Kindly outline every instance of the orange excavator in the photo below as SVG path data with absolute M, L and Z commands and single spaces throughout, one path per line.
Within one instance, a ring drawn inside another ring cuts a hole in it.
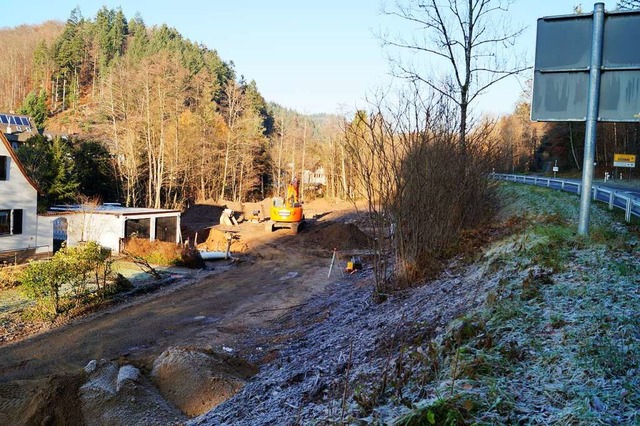
M 272 232 L 277 228 L 290 228 L 294 234 L 297 234 L 300 227 L 303 222 L 304 218 L 302 205 L 299 200 L 299 183 L 296 177 L 287 187 L 286 198 L 274 197 L 273 202 L 270 208 L 270 219 L 266 223 L 265 228 L 267 232 Z

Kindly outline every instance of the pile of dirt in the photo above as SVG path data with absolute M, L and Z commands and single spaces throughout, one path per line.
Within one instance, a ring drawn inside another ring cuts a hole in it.
M 219 224 L 220 216 L 225 207 L 215 204 L 207 204 L 203 203 L 190 206 L 186 211 L 181 214 L 181 224 L 183 240 L 194 241 L 196 232 L 198 235 L 198 240 L 202 241 L 208 237 L 202 233 L 206 233 L 205 228 L 218 224 Z
M 239 222 L 243 219 L 248 220 L 252 219 L 263 220 L 268 217 L 271 203 L 271 197 L 260 202 L 250 203 L 240 203 L 229 201 L 218 202 L 211 200 L 206 200 L 191 206 L 184 211 L 181 216 L 181 227 L 183 240 L 195 241 L 197 232 L 197 242 L 208 241 L 210 227 L 220 224 L 220 217 L 223 211 L 228 208 L 234 211 L 234 216 Z
M 214 228 L 208 228 L 203 232 L 199 233 L 198 240 L 201 240 L 201 235 L 206 238 L 205 242 L 198 244 L 197 247 L 199 250 L 214 251 L 226 251 L 228 241 L 226 232 L 220 229 Z M 234 235 L 231 241 L 230 251 L 236 253 L 244 253 L 248 251 L 248 245 L 241 241 L 238 235 Z
M 243 209 L 243 214 L 245 219 L 257 219 L 261 220 L 268 219 L 270 213 L 269 210 L 272 203 L 272 198 L 267 198 L 262 201 L 253 203 L 244 203 L 242 207 Z
M 207 412 L 234 395 L 243 388 L 247 380 L 258 372 L 257 368 L 241 359 L 196 348 L 169 348 L 155 360 L 151 374 L 152 379 L 164 397 L 188 416 L 197 416 Z
M 219 203 L 225 208 L 227 208 L 232 210 L 235 212 L 242 213 L 243 211 L 243 203 L 227 200 L 223 200 Z
M 7 425 L 54 425 L 75 425 L 84 424 L 78 394 L 78 390 L 85 379 L 84 371 L 76 374 L 64 375 L 55 375 L 42 379 L 18 381 L 0 384 L 0 424 Z
M 316 228 L 310 231 L 308 239 L 314 244 L 323 248 L 331 250 L 335 249 L 342 250 L 365 249 L 371 245 L 371 238 L 353 223 L 330 223 L 329 225 Z

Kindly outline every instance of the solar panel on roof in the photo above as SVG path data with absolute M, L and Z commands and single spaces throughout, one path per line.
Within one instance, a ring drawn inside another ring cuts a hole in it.
M 4 124 L 8 124 L 9 122 L 7 116 L 3 114 L 0 114 L 0 122 L 2 122 Z
M 20 119 L 23 125 L 28 126 L 30 126 L 29 120 L 25 117 L 20 117 Z
M 9 123 L 15 125 L 19 124 L 17 123 L 16 122 L 16 117 L 14 116 L 8 116 L 9 120 Z

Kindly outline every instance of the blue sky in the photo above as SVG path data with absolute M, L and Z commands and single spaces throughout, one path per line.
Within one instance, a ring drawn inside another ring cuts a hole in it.
M 92 18 L 103 5 L 112 8 L 121 6 L 128 19 L 139 11 L 148 26 L 166 23 L 188 38 L 218 51 L 223 60 L 234 62 L 238 73 L 256 81 L 259 89 L 266 99 L 304 113 L 346 113 L 365 105 L 364 98 L 377 88 L 386 86 L 391 79 L 384 53 L 375 35 L 380 30 L 403 31 L 406 24 L 379 14 L 382 2 L 378 0 L 186 0 L 130 0 L 124 1 L 102 0 L 0 0 L 1 19 L 0 26 L 7 27 L 53 20 L 65 21 L 74 7 L 79 6 L 84 17 Z M 538 17 L 572 13 L 577 0 L 518 0 L 510 8 L 513 25 L 527 26 L 518 46 L 532 66 L 535 43 L 535 24 Z M 518 98 L 524 79 L 504 81 L 486 94 L 475 107 L 477 111 L 496 115 L 510 112 Z M 583 3 L 584 12 L 593 11 L 593 3 Z M 609 10 L 615 7 L 616 1 L 606 0 L 605 7 Z

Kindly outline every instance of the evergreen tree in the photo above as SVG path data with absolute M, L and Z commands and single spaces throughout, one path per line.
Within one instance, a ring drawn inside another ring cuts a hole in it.
M 16 152 L 27 173 L 37 184 L 44 196 L 39 199 L 39 211 L 45 210 L 49 206 L 61 203 L 74 201 L 77 194 L 78 184 L 73 167 L 73 162 L 70 149 L 67 143 L 59 138 L 49 141 L 44 136 L 38 135 L 31 138 L 24 144 L 20 146 Z
M 82 141 L 74 145 L 73 152 L 75 171 L 78 183 L 78 189 L 81 194 L 90 197 L 97 197 L 105 201 L 117 201 L 117 183 L 109 151 L 104 145 L 99 142 L 93 141 Z
M 18 113 L 30 116 L 38 129 L 44 128 L 44 123 L 47 116 L 46 95 L 46 91 L 41 90 L 38 96 L 34 91 L 30 92 L 25 99 L 21 107 L 18 111 Z
M 104 74 L 114 59 L 123 55 L 128 31 L 128 24 L 121 9 L 115 10 L 110 10 L 105 6 L 99 10 L 95 18 L 93 35 L 94 41 L 98 48 L 98 56 L 100 74 Z
M 243 85 L 243 90 L 247 99 L 249 104 L 253 109 L 261 118 L 265 136 L 269 136 L 273 133 L 275 120 L 272 113 L 268 108 L 265 100 L 258 90 L 255 80 L 252 81 Z
M 72 12 L 66 24 L 62 35 L 55 43 L 53 51 L 53 56 L 58 69 L 57 75 L 61 84 L 57 87 L 58 93 L 62 102 L 62 109 L 65 109 L 69 101 L 77 101 L 79 97 L 78 90 L 81 84 L 81 67 L 86 54 L 86 42 L 88 41 L 83 27 L 85 21 L 82 17 L 79 8 L 75 8 Z
M 140 14 L 138 13 L 128 22 L 128 40 L 126 44 L 126 54 L 137 62 L 146 55 L 149 40 L 146 27 Z
M 51 167 L 53 174 L 51 184 L 48 190 L 48 198 L 51 204 L 56 204 L 60 203 L 73 202 L 76 198 L 79 185 L 75 171 L 72 156 L 72 152 L 68 144 L 60 138 L 54 138 L 51 145 L 53 160 Z
M 79 8 L 74 8 L 67 22 L 63 34 L 58 40 L 54 48 L 55 59 L 61 74 L 68 77 L 79 68 L 83 58 L 84 48 L 84 41 L 81 36 L 80 27 L 83 22 L 83 19 Z

